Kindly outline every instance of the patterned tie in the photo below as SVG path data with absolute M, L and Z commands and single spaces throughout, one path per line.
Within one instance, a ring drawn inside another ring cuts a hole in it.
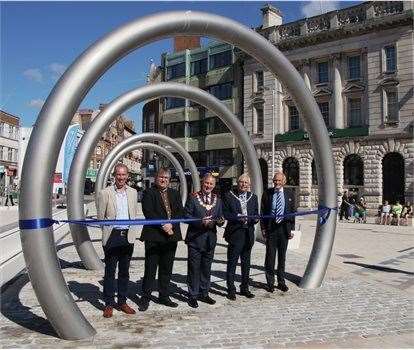
M 276 190 L 276 209 L 275 211 L 277 216 L 275 220 L 276 223 L 281 223 L 283 219 L 284 218 L 278 216 L 284 215 L 283 214 L 283 208 L 281 198 L 282 192 L 278 190 L 277 192 Z

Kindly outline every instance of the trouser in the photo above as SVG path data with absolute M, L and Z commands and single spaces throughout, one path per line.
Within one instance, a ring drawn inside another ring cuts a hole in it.
M 285 285 L 285 268 L 286 252 L 288 243 L 288 239 L 286 229 L 283 223 L 279 224 L 276 224 L 272 231 L 267 234 L 266 243 L 265 271 L 268 286 L 274 286 L 275 278 L 275 270 L 274 272 L 276 253 L 277 253 L 278 260 L 277 269 L 277 278 L 278 284 Z
M 5 206 L 8 206 L 8 203 L 9 199 L 10 199 L 12 207 L 13 206 L 14 206 L 13 196 L 11 195 L 7 195 L 6 198 Z
M 344 215 L 346 220 L 347 218 L 348 220 L 349 216 L 348 207 L 344 205 L 341 205 L 340 208 L 340 212 L 339 214 L 340 220 L 343 220 Z
M 169 286 L 172 274 L 174 260 L 177 247 L 177 242 L 159 242 L 145 241 L 145 268 L 142 289 L 143 295 L 149 298 L 154 286 L 157 269 L 157 267 L 159 268 L 158 275 L 158 282 L 159 298 L 165 298 L 170 295 Z
M 234 284 L 236 267 L 239 257 L 241 262 L 241 280 L 240 291 L 248 291 L 249 287 L 248 285 L 249 281 L 250 263 L 251 253 L 252 247 L 252 243 L 249 237 L 249 233 L 248 229 L 243 229 L 233 234 L 237 234 L 237 239 L 233 242 L 229 242 L 228 246 L 227 255 L 227 270 L 226 274 L 228 293 L 235 293 L 236 289 Z
M 129 272 L 130 262 L 133 251 L 133 244 L 126 245 L 113 247 L 104 247 L 105 260 L 105 266 L 103 290 L 105 305 L 110 306 L 114 306 L 115 302 L 114 298 L 115 294 L 115 275 L 117 264 L 118 266 L 118 287 L 117 300 L 119 305 L 126 303 L 129 280 Z
M 187 278 L 188 291 L 190 295 L 195 298 L 202 296 L 207 296 L 209 292 L 211 281 L 211 267 L 214 255 L 215 246 L 207 248 L 205 247 L 200 248 L 192 245 L 188 245 L 188 256 L 187 265 L 188 269 Z

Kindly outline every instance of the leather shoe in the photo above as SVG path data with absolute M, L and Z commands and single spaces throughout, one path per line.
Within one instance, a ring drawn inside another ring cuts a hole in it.
M 191 296 L 188 300 L 188 305 L 193 308 L 197 308 L 199 307 L 198 303 L 196 299 L 192 297 Z
M 248 290 L 244 290 L 246 291 L 241 291 L 240 294 L 250 299 L 255 297 L 255 295 L 251 292 Z
M 202 296 L 198 299 L 201 301 L 208 304 L 213 305 L 217 302 L 209 296 L 208 295 L 206 296 Z
M 273 286 L 267 286 L 266 289 L 269 293 L 273 293 L 275 289 L 275 287 Z
M 127 314 L 130 314 L 131 315 L 136 313 L 136 311 L 128 305 L 125 303 L 121 305 L 119 305 L 119 310 Z
M 228 299 L 234 301 L 236 300 L 236 294 L 233 292 L 229 292 L 227 296 Z
M 109 306 L 106 306 L 104 309 L 103 313 L 103 317 L 106 318 L 111 318 L 113 315 L 113 307 Z
M 277 288 L 283 292 L 286 292 L 290 289 L 284 284 L 278 284 Z
M 178 308 L 178 304 L 174 302 L 168 297 L 163 297 L 165 298 L 160 298 L 159 300 L 160 304 L 170 307 L 176 308 L 177 306 Z
M 148 309 L 150 300 L 148 297 L 142 297 L 140 301 L 139 310 L 140 311 L 144 312 L 145 311 Z

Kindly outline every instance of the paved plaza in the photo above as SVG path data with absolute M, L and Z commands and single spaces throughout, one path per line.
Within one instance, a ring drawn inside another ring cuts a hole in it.
M 414 328 L 413 298 L 414 286 L 414 244 L 412 227 L 387 227 L 370 224 L 339 223 L 333 252 L 327 275 L 321 288 L 313 290 L 302 290 L 297 285 L 304 271 L 311 248 L 315 229 L 315 218 L 306 218 L 298 221 L 301 225 L 302 235 L 300 250 L 288 250 L 287 265 L 289 293 L 277 291 L 272 295 L 264 290 L 265 280 L 263 267 L 265 246 L 257 242 L 253 248 L 251 278 L 255 299 L 250 299 L 237 295 L 237 301 L 230 301 L 225 296 L 226 245 L 220 232 L 212 270 L 212 295 L 218 302 L 212 306 L 201 303 L 199 309 L 191 309 L 186 302 L 186 246 L 181 241 L 177 252 L 172 283 L 174 301 L 179 302 L 179 308 L 173 309 L 151 302 L 148 310 L 131 316 L 115 311 L 113 319 L 102 318 L 102 272 L 83 270 L 69 234 L 57 248 L 64 276 L 77 304 L 97 332 L 93 339 L 77 341 L 66 341 L 59 339 L 51 328 L 38 303 L 26 273 L 2 289 L 2 310 L 0 334 L 2 348 L 250 348 L 321 348 L 344 347 L 371 348 L 412 348 L 414 344 L 413 332 Z M 132 263 L 129 304 L 138 310 L 143 272 L 143 244 L 137 240 Z M 102 256 L 99 231 L 93 230 L 91 236 L 98 253 Z

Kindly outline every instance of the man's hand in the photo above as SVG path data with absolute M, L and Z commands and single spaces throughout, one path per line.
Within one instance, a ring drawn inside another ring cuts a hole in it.
M 202 221 L 203 225 L 207 227 L 211 227 L 213 225 L 213 221 L 211 216 L 207 216 L 203 218 Z
M 265 229 L 261 229 L 262 235 L 265 240 L 267 239 L 267 233 Z
M 173 235 L 174 233 L 172 229 L 172 224 L 166 224 L 162 225 L 162 228 L 164 231 L 165 232 L 169 235 Z
M 292 232 L 291 231 L 288 235 L 288 238 L 289 240 L 293 238 L 294 237 L 294 233 Z
M 243 224 L 247 224 L 248 220 L 247 222 L 247 218 L 240 218 L 239 221 Z M 237 214 L 237 216 L 241 217 L 245 215 L 242 214 Z

